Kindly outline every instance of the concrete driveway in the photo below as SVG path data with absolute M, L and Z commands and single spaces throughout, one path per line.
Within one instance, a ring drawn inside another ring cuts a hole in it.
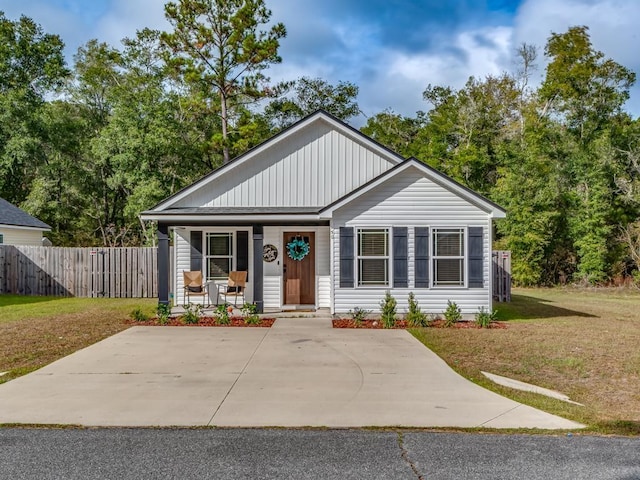
M 576 429 L 581 425 L 509 400 L 465 380 L 404 330 L 356 330 L 332 329 L 330 319 L 281 318 L 269 329 L 255 328 L 135 327 L 73 354 L 28 375 L 0 385 L 0 423 L 71 424 L 90 426 L 225 426 L 251 427 L 272 426 L 294 427 L 315 426 L 338 427 L 391 426 L 435 427 L 466 427 Z

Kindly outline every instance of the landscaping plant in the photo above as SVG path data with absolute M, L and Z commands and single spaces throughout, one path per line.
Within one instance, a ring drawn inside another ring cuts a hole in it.
M 481 328 L 488 328 L 491 322 L 495 320 L 497 312 L 496 310 L 489 311 L 482 306 L 475 315 L 475 321 L 477 325 Z
M 144 313 L 140 307 L 136 307 L 130 314 L 130 316 L 134 321 L 143 322 L 144 322 L 148 321 L 150 317 L 145 313 Z
M 216 319 L 218 324 L 222 325 L 226 325 L 230 324 L 230 314 L 232 311 L 231 305 L 225 303 L 217 306 L 214 312 L 214 316 Z
M 244 320 L 246 324 L 255 325 L 260 324 L 260 318 L 257 312 L 257 306 L 255 303 L 251 303 L 245 302 L 241 308 L 242 315 Z
M 181 321 L 186 324 L 197 324 L 202 314 L 202 306 L 198 304 L 193 304 L 189 303 L 189 304 L 185 306 L 185 313 L 181 317 Z
M 372 310 L 363 309 L 359 307 L 355 307 L 355 308 L 351 310 L 350 309 L 348 313 L 355 325 L 359 328 L 362 324 L 362 322 L 368 315 L 372 313 Z
M 397 310 L 396 312 L 397 303 L 396 299 L 392 296 L 389 290 L 387 290 L 384 299 L 380 302 L 381 312 L 381 318 L 384 328 L 394 328 L 396 321 Z
M 164 325 L 168 322 L 170 315 L 171 311 L 171 307 L 167 304 L 165 304 L 159 303 L 156 311 L 158 322 L 160 325 Z
M 428 315 L 423 312 L 420 307 L 417 301 L 413 292 L 410 292 L 408 299 L 408 311 L 406 316 L 407 324 L 411 327 L 424 327 L 428 326 L 429 320 Z
M 462 316 L 461 311 L 458 305 L 450 300 L 448 300 L 448 304 L 447 308 L 443 314 L 445 320 L 444 325 L 446 327 L 450 327 L 461 320 L 462 320 Z

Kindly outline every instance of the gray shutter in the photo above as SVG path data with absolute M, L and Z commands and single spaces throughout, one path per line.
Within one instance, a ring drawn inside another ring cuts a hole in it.
M 408 287 L 408 231 L 407 227 L 393 227 L 393 240 L 392 244 L 393 252 L 393 288 L 404 288 Z
M 191 253 L 190 258 L 190 267 L 191 271 L 202 271 L 203 267 L 202 258 L 203 232 L 201 231 L 191 231 L 190 236 L 190 249 Z
M 469 288 L 483 288 L 484 284 L 483 279 L 483 227 L 468 227 L 468 257 L 469 275 L 468 284 Z
M 429 227 L 415 227 L 415 288 L 429 288 Z
M 236 256 L 236 271 L 249 271 L 249 231 L 238 231 L 236 234 L 237 251 Z
M 340 227 L 340 288 L 354 288 L 354 231 L 353 227 Z

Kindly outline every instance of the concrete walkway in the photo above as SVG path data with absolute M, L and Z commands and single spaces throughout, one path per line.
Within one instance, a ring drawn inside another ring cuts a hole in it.
M 135 327 L 73 354 L 28 375 L 0 385 L 0 423 L 71 424 L 90 426 L 228 426 L 249 427 L 272 426 L 295 427 L 313 426 L 340 427 L 389 426 L 577 429 L 581 425 L 509 400 L 465 380 L 405 331 L 332 329 L 329 318 L 280 318 L 271 329 L 251 328 Z

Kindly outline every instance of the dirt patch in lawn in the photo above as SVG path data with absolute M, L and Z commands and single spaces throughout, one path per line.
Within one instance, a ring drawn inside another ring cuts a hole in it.
M 379 320 L 364 320 L 358 323 L 351 319 L 340 318 L 342 319 L 333 319 L 333 328 L 350 328 L 373 329 L 383 329 L 384 327 L 383 323 Z M 444 328 L 467 329 L 479 329 L 482 328 L 474 322 L 466 321 L 457 322 L 452 325 L 453 326 L 447 327 L 444 320 L 434 320 L 428 323 L 427 328 Z M 398 320 L 392 329 L 404 329 L 411 328 L 408 324 L 406 320 Z M 493 322 L 486 328 L 499 329 L 503 329 L 508 327 L 502 322 Z
M 243 317 L 231 317 L 228 324 L 222 324 L 214 317 L 204 316 L 206 317 L 200 317 L 197 323 L 184 323 L 179 317 L 171 319 L 165 323 L 161 323 L 157 318 L 151 319 L 147 321 L 135 321 L 131 320 L 127 323 L 132 326 L 170 326 L 203 327 L 255 327 L 270 328 L 275 321 L 275 318 L 260 318 L 257 323 L 247 323 Z

